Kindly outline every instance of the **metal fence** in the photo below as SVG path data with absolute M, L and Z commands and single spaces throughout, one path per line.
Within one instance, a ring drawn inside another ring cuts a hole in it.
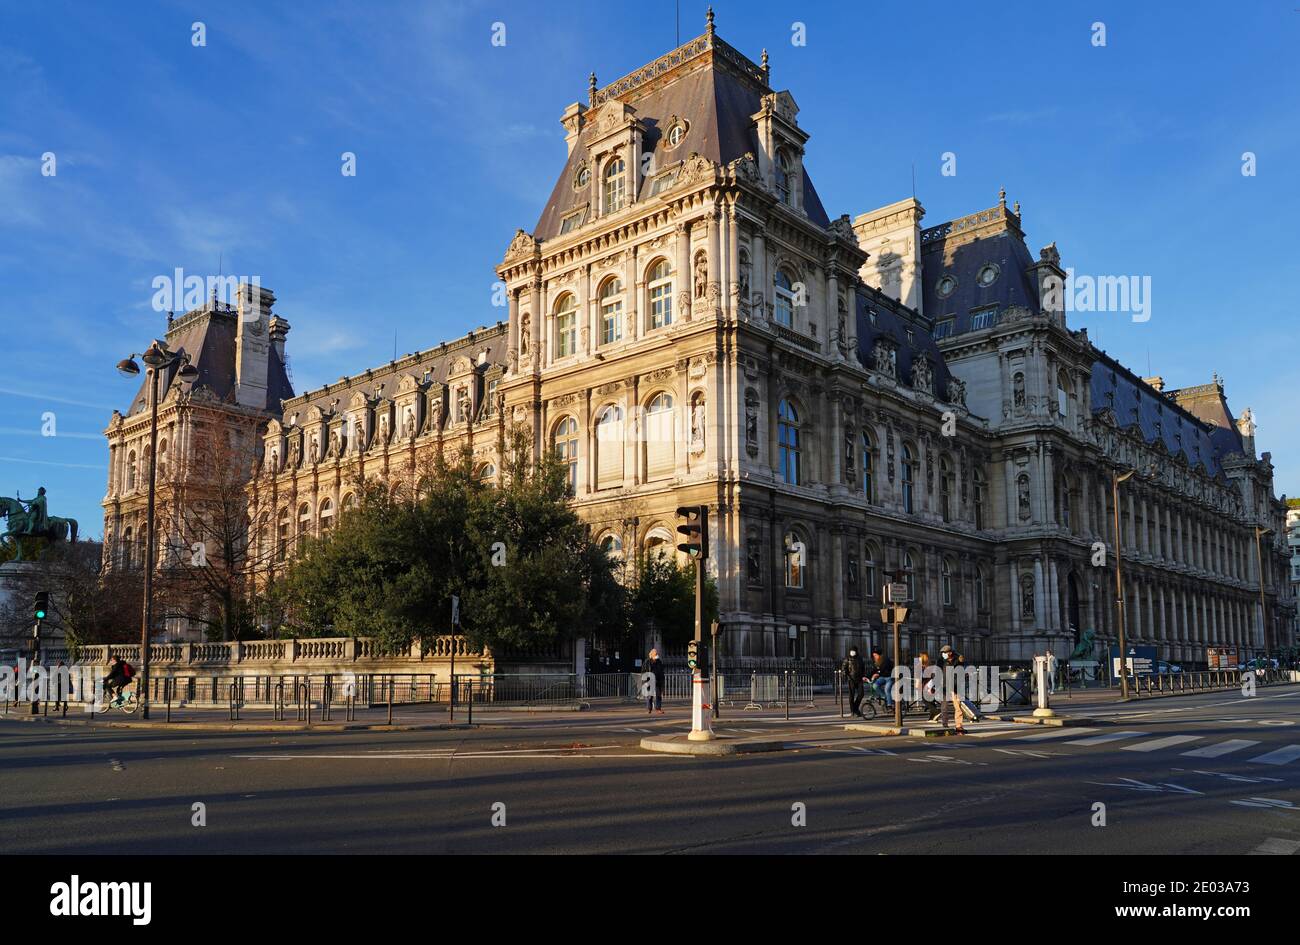
M 1239 670 L 1235 669 L 1221 669 L 1188 672 L 1145 674 L 1130 676 L 1132 693 L 1136 695 L 1181 692 L 1197 692 L 1242 687 L 1246 677 L 1253 675 L 1255 685 L 1273 685 L 1291 681 L 1291 670 L 1281 669 Z

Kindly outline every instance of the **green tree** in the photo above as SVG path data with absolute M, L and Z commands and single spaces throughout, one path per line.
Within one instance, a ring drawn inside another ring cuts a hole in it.
M 652 552 L 645 556 L 640 566 L 636 585 L 629 595 L 629 615 L 631 624 L 635 631 L 657 630 L 666 646 L 681 646 L 694 637 L 695 617 L 695 561 L 680 565 L 671 556 Z M 719 600 L 716 582 L 706 574 L 703 589 L 703 634 L 707 639 L 709 624 L 718 618 Z
M 381 483 L 362 483 L 355 507 L 344 513 L 332 534 L 307 543 L 276 587 L 290 628 L 300 635 L 363 635 L 377 637 L 386 648 L 396 648 L 450 632 L 451 596 L 460 596 L 462 631 L 473 645 L 502 649 L 540 647 L 563 639 L 609 631 L 625 622 L 624 596 L 614 577 L 614 564 L 591 541 L 568 496 L 564 468 L 550 455 L 533 464 L 526 433 L 511 435 L 497 486 L 477 479 L 469 453 L 433 463 L 426 476 L 427 490 L 417 501 L 393 493 Z

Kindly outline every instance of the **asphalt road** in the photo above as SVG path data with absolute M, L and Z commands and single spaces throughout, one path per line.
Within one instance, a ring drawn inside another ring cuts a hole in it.
M 1231 692 L 1106 707 L 1091 714 L 1115 722 L 1082 730 L 1008 726 L 981 737 L 918 740 L 848 735 L 831 712 L 799 722 L 799 751 L 710 759 L 651 754 L 636 747 L 646 731 L 682 731 L 686 713 L 651 719 L 630 707 L 625 716 L 570 714 L 541 720 L 483 716 L 500 722 L 469 731 L 290 733 L 172 733 L 11 722 L 0 724 L 0 823 L 9 853 L 328 853 L 358 851 L 396 853 L 1026 853 L 1293 854 L 1300 847 L 1300 686 L 1286 686 L 1247 699 Z M 736 715 L 724 728 L 764 733 L 783 724 Z M 194 803 L 205 804 L 206 826 L 192 826 Z M 1095 826 L 1099 803 L 1104 805 L 1105 826 Z

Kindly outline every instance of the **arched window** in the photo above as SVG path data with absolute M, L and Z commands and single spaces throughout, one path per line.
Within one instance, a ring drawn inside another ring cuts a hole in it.
M 425 500 L 430 495 L 431 487 L 428 477 L 421 477 L 416 484 L 414 494 L 414 498 L 417 503 Z M 346 508 L 348 499 L 344 499 Z
M 801 458 L 799 420 L 797 409 L 790 401 L 784 399 L 779 402 L 778 413 L 778 431 L 780 470 L 783 481 L 790 484 L 801 484 Z
M 647 286 L 650 329 L 662 328 L 672 324 L 673 320 L 672 300 L 673 290 L 671 271 L 667 259 L 661 259 L 652 266 L 647 275 Z
M 787 274 L 781 270 L 777 270 L 773 278 L 774 290 L 774 319 L 778 324 L 792 328 L 794 324 L 794 309 L 795 299 L 792 282 Z
M 612 559 L 621 561 L 623 556 L 622 553 L 623 547 L 621 539 L 616 534 L 610 533 L 603 537 L 598 545 L 604 553 Z
M 664 557 L 668 556 L 673 552 L 671 535 L 665 528 L 654 528 L 646 537 L 644 544 L 644 549 L 647 556 Z
M 982 473 L 977 469 L 974 473 L 974 485 L 973 494 L 975 527 L 982 530 L 985 526 L 984 519 L 984 512 L 987 486 Z
M 874 494 L 874 446 L 870 434 L 864 430 L 862 434 L 862 459 L 863 493 L 868 503 L 874 503 L 875 499 Z
M 576 330 L 577 308 L 576 296 L 572 293 L 564 293 L 557 301 L 555 307 L 555 349 L 557 358 L 567 357 L 576 353 Z
M 622 209 L 626 201 L 626 167 L 623 159 L 619 157 L 609 162 L 606 166 L 604 173 L 604 191 L 603 208 L 605 213 L 611 213 Z
M 949 559 L 943 558 L 941 564 L 941 585 L 943 604 L 948 607 L 953 606 L 954 595 L 953 592 L 953 567 Z
M 865 593 L 867 597 L 874 597 L 878 585 L 877 562 L 879 558 L 879 552 L 873 542 L 869 541 L 865 543 L 864 556 L 864 573 Z
M 327 498 L 322 500 L 319 513 L 320 523 L 319 529 L 322 536 L 329 534 L 333 527 L 334 523 L 334 507 L 331 499 Z
M 905 512 L 909 514 L 914 513 L 914 493 L 915 463 L 912 451 L 909 445 L 905 443 L 902 446 L 902 457 L 900 470 L 903 506 Z
M 597 489 L 603 489 L 622 486 L 624 474 L 624 452 L 623 411 L 618 405 L 607 405 L 598 415 L 596 426 Z
M 904 582 L 907 587 L 907 596 L 909 601 L 913 601 L 917 600 L 915 573 L 915 565 L 912 553 L 908 552 L 904 554 L 903 562 Z
M 793 589 L 801 589 L 805 587 L 806 578 L 807 552 L 806 544 L 796 532 L 788 532 L 784 537 L 783 548 L 785 563 L 785 587 Z
M 674 402 L 671 394 L 659 393 L 650 400 L 646 409 L 645 436 L 646 475 L 649 480 L 671 477 L 675 471 L 675 460 Z
M 1069 384 L 1067 374 L 1063 371 L 1059 371 L 1057 381 L 1057 399 L 1058 413 L 1060 417 L 1064 418 L 1068 416 L 1068 402 L 1069 398 L 1068 394 Z
M 288 555 L 289 533 L 289 512 L 287 508 L 281 508 L 277 516 L 276 559 L 281 562 L 285 561 Z
M 623 314 L 623 285 L 617 277 L 611 277 L 604 282 L 600 290 L 601 345 L 611 344 L 621 339 Z
M 341 506 L 343 511 L 347 511 L 355 506 L 355 496 L 353 493 L 349 493 L 344 496 Z M 427 493 L 427 485 L 426 487 L 426 495 Z
M 135 451 L 130 450 L 127 457 L 125 491 L 132 492 L 136 490 L 137 476 L 137 455 Z
M 304 503 L 299 506 L 298 513 L 297 540 L 297 547 L 300 552 L 305 547 L 306 541 L 311 533 L 311 510 L 309 504 Z
M 482 465 L 478 470 L 477 477 L 480 482 L 491 484 L 495 481 L 497 473 L 495 465 L 489 462 Z
M 948 522 L 952 521 L 953 503 L 953 478 L 951 464 L 947 457 L 940 457 L 940 488 L 941 512 L 943 521 Z
M 775 167 L 775 181 L 778 198 L 783 204 L 791 205 L 791 185 L 790 181 L 791 163 L 788 154 L 784 151 L 779 151 Z
M 574 417 L 566 417 L 557 424 L 553 437 L 553 444 L 557 458 L 568 467 L 568 490 L 571 495 L 576 494 L 578 481 L 578 465 L 579 455 L 578 424 Z

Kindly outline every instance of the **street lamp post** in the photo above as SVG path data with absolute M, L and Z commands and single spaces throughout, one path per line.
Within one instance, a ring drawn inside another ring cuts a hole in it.
M 1263 556 L 1262 558 L 1262 537 L 1273 533 L 1272 529 L 1255 526 L 1254 530 L 1257 555 L 1259 592 L 1261 609 L 1261 626 L 1265 656 L 1271 655 L 1273 649 L 1270 645 L 1265 593 Z
M 1128 671 L 1126 656 L 1126 612 L 1122 580 L 1119 485 L 1134 475 L 1137 470 L 1129 470 L 1123 473 L 1116 471 L 1112 473 L 1113 508 L 1114 516 L 1114 550 L 1116 591 L 1117 633 L 1119 653 L 1119 667 L 1121 686 L 1121 697 L 1125 699 L 1129 698 Z
M 153 585 L 155 526 L 156 464 L 158 413 L 158 377 L 161 370 L 180 360 L 181 364 L 179 375 L 183 381 L 192 381 L 198 377 L 198 371 L 191 363 L 188 355 L 169 351 L 165 343 L 155 340 L 143 354 L 138 355 L 146 366 L 148 374 L 150 418 L 149 474 L 146 513 L 146 545 L 141 633 L 140 680 L 137 695 L 141 708 L 141 718 L 149 719 L 149 672 L 150 638 L 153 621 Z M 134 354 L 117 364 L 118 371 L 128 377 L 138 376 L 140 369 L 134 360 Z

